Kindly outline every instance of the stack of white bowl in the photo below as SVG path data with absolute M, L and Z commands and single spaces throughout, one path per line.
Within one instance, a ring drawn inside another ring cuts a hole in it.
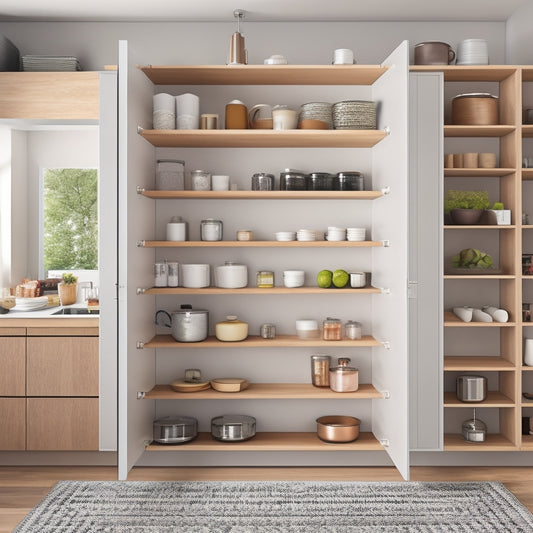
M 296 232 L 288 231 L 280 231 L 282 232 L 277 232 L 275 233 L 275 237 L 277 241 L 292 241 L 296 240 Z
M 298 229 L 296 236 L 298 241 L 313 241 L 317 240 L 317 232 L 314 230 L 300 229 L 299 231 Z
M 483 39 L 466 39 L 459 43 L 457 51 L 457 58 L 456 65 L 484 65 L 489 63 L 487 41 Z
M 210 264 L 181 264 L 181 274 L 182 286 L 188 288 L 202 288 L 210 286 Z
M 176 129 L 176 112 L 175 97 L 166 93 L 158 93 L 153 96 L 153 129 L 162 130 Z
M 304 285 L 305 272 L 302 270 L 287 270 L 283 272 L 283 282 L 285 287 L 292 288 L 300 287 Z
M 347 228 L 347 231 L 346 236 L 348 241 L 364 241 L 366 232 L 365 228 Z
M 328 227 L 327 238 L 328 241 L 342 241 L 346 240 L 347 234 L 347 229 L 345 228 L 332 227 Z

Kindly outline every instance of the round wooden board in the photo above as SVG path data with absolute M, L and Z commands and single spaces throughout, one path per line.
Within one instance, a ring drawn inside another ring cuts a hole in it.
M 173 381 L 170 385 L 173 390 L 179 392 L 196 392 L 208 389 L 211 387 L 210 382 L 191 383 L 185 382 L 182 378 L 177 380 Z

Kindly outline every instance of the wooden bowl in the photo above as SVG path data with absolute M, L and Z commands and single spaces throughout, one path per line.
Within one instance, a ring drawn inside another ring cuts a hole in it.
M 499 123 L 498 116 L 498 98 L 486 93 L 473 93 L 456 96 L 452 101 L 452 124 L 457 125 L 496 125 Z
M 246 389 L 250 384 L 247 380 L 239 378 L 218 378 L 211 381 L 211 387 L 215 390 L 222 392 L 239 392 Z

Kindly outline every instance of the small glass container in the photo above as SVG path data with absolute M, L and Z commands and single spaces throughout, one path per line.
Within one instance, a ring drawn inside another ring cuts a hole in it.
M 249 241 L 253 240 L 253 232 L 250 230 L 238 230 L 236 233 L 236 237 L 237 241 Z
M 311 372 L 312 384 L 317 387 L 329 387 L 329 374 L 331 357 L 327 355 L 311 355 Z
M 301 190 L 306 190 L 306 174 L 302 172 L 296 171 L 290 169 L 286 169 L 286 170 L 280 173 L 280 190 L 286 190 L 290 191 Z
M 342 340 L 342 327 L 341 320 L 335 318 L 327 317 L 327 319 L 323 321 L 323 339 L 329 341 Z
M 231 442 L 238 441 L 243 441 L 254 437 L 256 432 L 256 420 L 254 417 L 246 415 L 224 415 L 216 417 L 211 420 L 211 433 L 213 438 L 220 441 L 227 441 Z
M 178 268 L 179 266 L 177 262 L 167 262 L 167 283 L 168 287 L 178 287 L 179 276 L 178 273 Z
M 348 358 L 339 358 L 337 367 L 330 368 L 329 373 L 329 381 L 331 389 L 336 392 L 352 392 L 357 391 L 359 387 L 358 374 L 358 368 L 348 366 L 351 360 Z
M 364 190 L 364 176 L 360 172 L 352 171 L 347 172 L 339 172 L 333 179 L 333 190 L 346 191 L 360 191 Z
M 195 170 L 191 172 L 191 189 L 195 191 L 207 191 L 211 190 L 211 174 L 203 170 Z
M 158 159 L 156 165 L 156 190 L 184 190 L 184 167 L 185 163 L 183 160 L 165 159 Z
M 258 288 L 270 288 L 274 287 L 274 273 L 271 271 L 258 271 L 256 275 L 256 284 Z
M 184 377 L 184 381 L 187 383 L 200 383 L 202 380 L 201 375 L 201 371 L 198 369 L 186 369 L 185 372 Z
M 361 339 L 362 335 L 362 328 L 361 323 L 354 321 L 346 321 L 344 330 L 345 330 L 345 337 L 351 340 Z
M 261 325 L 260 330 L 260 336 L 265 339 L 271 339 L 275 338 L 275 325 L 266 323 Z
M 307 189 L 310 190 L 319 191 L 332 190 L 333 178 L 332 174 L 321 172 L 316 172 L 308 175 L 307 178 Z
M 221 241 L 223 233 L 223 224 L 221 220 L 211 219 L 205 219 L 201 221 L 201 241 Z
M 154 287 L 166 287 L 168 282 L 168 277 L 167 262 L 156 262 L 154 265 Z
M 274 184 L 274 175 L 267 173 L 255 173 L 252 177 L 252 191 L 268 191 L 273 190 Z

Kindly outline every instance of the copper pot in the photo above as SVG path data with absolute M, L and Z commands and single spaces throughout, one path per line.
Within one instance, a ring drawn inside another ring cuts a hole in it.
M 354 441 L 359 437 L 360 429 L 360 420 L 357 418 L 349 416 L 337 415 L 322 416 L 316 420 L 317 424 L 317 434 L 320 439 L 327 442 L 345 443 Z

